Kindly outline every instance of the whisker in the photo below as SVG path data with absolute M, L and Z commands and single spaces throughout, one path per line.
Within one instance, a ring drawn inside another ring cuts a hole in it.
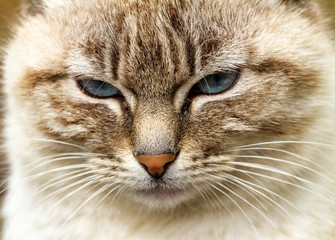
M 233 214 L 223 201 L 218 195 L 215 191 L 210 188 L 209 190 L 211 194 L 211 196 L 215 195 L 213 196 L 220 202 L 215 205 L 219 206 L 219 211 L 221 208 L 222 207 L 218 204 L 220 203 L 228 213 L 232 216 L 234 216 Z
M 245 145 L 239 146 L 233 149 L 238 149 L 242 148 L 258 146 L 266 145 L 277 144 L 289 144 L 287 143 L 296 144 L 305 144 L 314 145 L 330 147 L 335 147 L 335 145 L 331 144 L 322 143 L 318 142 L 304 141 L 271 141 L 267 142 L 263 142 L 252 144 Z
M 32 167 L 31 167 L 29 172 L 32 172 L 38 168 L 44 165 L 46 165 L 52 163 L 58 162 L 66 160 L 82 160 L 86 158 L 90 158 L 88 156 L 84 157 L 85 156 L 70 156 L 72 157 L 68 156 L 70 157 L 64 157 L 52 159 L 48 161 L 45 161 Z
M 57 154 L 49 156 L 46 156 L 42 158 L 35 160 L 26 165 L 24 168 L 28 168 L 40 166 L 35 164 L 42 162 L 41 165 L 44 163 L 48 163 L 50 162 L 45 160 L 51 160 L 53 161 L 57 159 L 62 160 L 63 160 L 62 157 L 80 157 L 78 156 L 85 157 L 101 156 L 105 156 L 103 154 L 87 153 L 60 153 L 62 154 Z M 63 159 L 66 160 L 68 159 Z
M 334 194 L 332 192 L 325 188 L 319 185 L 307 180 L 289 173 L 288 173 L 277 168 L 276 168 L 261 164 L 250 163 L 246 162 L 225 162 L 232 164 L 244 167 L 246 167 L 258 169 L 268 171 L 286 176 L 297 180 L 307 184 L 316 188 L 320 190 L 322 190 L 330 194 Z
M 91 167 L 91 165 L 87 164 L 75 164 L 73 165 L 65 166 L 57 168 L 56 168 L 42 172 L 40 172 L 34 175 L 30 176 L 26 178 L 21 179 L 23 180 L 26 180 L 35 179 L 51 173 L 55 173 L 61 171 L 71 170 L 81 168 L 86 169 Z
M 246 170 L 232 168 L 232 170 L 243 173 L 248 173 L 257 176 L 269 179 L 275 181 L 279 182 L 295 187 L 313 194 L 326 200 L 330 202 L 333 202 L 327 198 L 323 194 L 322 196 L 319 192 L 315 192 L 311 190 L 300 185 L 277 178 L 273 177 L 263 174 L 250 171 Z
M 37 138 L 33 138 L 28 140 L 42 142 L 56 143 L 58 144 L 70 146 L 85 150 L 86 151 L 87 149 L 86 148 L 72 143 L 68 143 L 63 141 L 59 141 L 50 139 L 43 139 Z
M 277 226 L 260 210 L 255 206 L 245 199 L 228 187 L 218 182 L 217 183 L 217 184 L 224 188 L 240 199 L 255 210 L 265 218 L 272 226 L 278 230 Z M 228 182 L 227 179 L 222 179 L 220 180 Z M 210 176 L 215 177 L 217 176 L 210 174 Z
M 249 185 L 253 186 L 267 192 L 273 196 L 274 197 L 276 197 L 285 202 L 292 207 L 298 211 L 302 214 L 304 213 L 300 210 L 302 209 L 297 208 L 297 206 L 292 203 L 285 198 L 278 194 L 274 192 L 267 188 L 254 177 L 249 174 L 250 173 L 240 172 L 246 175 L 256 181 L 260 184 L 261 184 L 261 186 L 245 180 L 236 176 L 229 174 L 230 175 Z
M 281 205 L 265 194 L 252 187 L 253 185 L 261 189 L 263 189 L 263 188 L 242 179 L 233 175 L 229 174 L 228 174 L 229 176 L 235 180 L 235 181 L 244 186 L 255 192 L 272 203 L 276 206 L 278 207 L 288 216 L 294 221 L 295 221 L 291 214 L 289 214 L 287 210 L 282 207 Z M 266 190 L 266 192 L 271 192 L 267 190 Z
M 212 184 L 210 184 L 213 188 L 220 192 L 232 201 L 238 208 L 246 218 L 247 220 L 250 224 L 252 228 L 256 234 L 258 239 L 262 239 L 259 234 L 254 225 L 249 217 L 246 213 L 236 201 L 226 193 L 214 185 Z
M 94 176 L 90 176 L 74 183 L 60 189 L 48 195 L 40 200 L 39 202 L 42 202 L 69 189 L 78 185 L 80 185 L 86 182 L 87 183 L 81 186 L 82 187 L 77 188 L 73 191 L 68 194 L 55 203 L 47 212 L 48 213 L 49 213 L 57 206 L 62 202 L 68 198 L 86 187 L 91 185 L 94 183 L 96 183 L 96 177 Z
M 236 155 L 236 157 L 241 158 L 245 158 L 250 159 L 254 158 L 255 159 L 260 159 L 274 161 L 289 164 L 295 166 L 300 167 L 316 174 L 319 176 L 323 177 L 328 180 L 332 182 L 333 183 L 335 183 L 335 181 L 327 176 L 311 168 L 301 164 L 297 163 L 282 159 L 270 157 L 263 156 L 245 155 Z
M 117 192 L 111 200 L 108 206 L 108 208 L 111 207 L 112 203 L 113 203 L 114 199 L 116 199 L 118 195 L 122 193 L 126 188 L 125 184 L 122 188 L 119 188 Z
M 38 173 L 34 175 L 26 177 L 20 180 L 21 181 L 14 186 L 8 186 L 2 190 L 1 189 L 0 194 L 4 193 L 6 191 L 11 188 L 15 189 L 15 186 L 18 186 L 25 182 L 28 182 L 51 173 L 54 173 L 62 171 L 78 169 L 89 169 L 91 166 L 88 164 L 77 164 L 73 165 L 67 166 L 53 169 Z M 9 180 L 10 182 L 10 179 Z
M 61 229 L 63 229 L 66 224 L 82 209 L 85 205 L 98 195 L 105 191 L 107 188 L 108 190 L 109 185 L 106 185 L 102 187 L 93 194 L 78 207 L 65 221 L 60 228 Z M 94 187 L 98 185 L 101 182 L 98 182 L 98 183 L 94 185 Z
M 211 174 L 212 177 L 214 177 L 219 180 L 223 180 L 241 189 L 250 195 L 263 209 L 267 209 L 252 193 L 244 187 L 240 185 L 237 181 L 235 183 L 235 179 L 231 178 L 234 176 L 229 174 L 225 175 L 217 175 Z M 228 175 L 228 179 L 227 177 Z M 232 180 L 229 180 L 230 179 Z
M 301 160 L 303 160 L 312 164 L 316 166 L 324 171 L 328 174 L 335 177 L 335 175 L 321 165 L 305 157 L 301 156 L 297 154 L 286 150 L 273 148 L 243 148 L 239 149 L 236 149 L 236 151 L 240 151 L 257 150 L 274 151 L 284 153 L 297 158 Z M 233 152 L 232 150 L 231 152 Z
M 211 193 L 211 195 L 215 195 L 214 196 L 220 203 L 228 213 L 232 216 L 233 216 L 232 213 L 223 201 L 219 197 L 210 187 L 209 190 Z M 214 208 L 215 210 L 216 208 L 210 199 L 209 200 L 211 204 Z M 221 207 L 216 204 L 219 208 L 220 209 Z
M 203 199 L 207 206 L 208 206 L 208 202 L 205 200 L 207 200 L 212 203 L 212 206 L 215 210 L 216 208 L 212 202 L 211 202 L 210 198 L 201 191 L 198 187 L 196 183 L 192 183 L 191 181 L 192 186 L 197 190 Z
M 117 189 L 121 186 L 119 184 L 113 188 L 99 201 L 94 208 L 94 209 L 98 207 L 101 203 L 102 202 L 109 196 Z M 110 188 L 116 184 L 112 183 L 110 184 L 109 185 L 108 183 L 107 188 Z
M 69 157 L 64 157 L 52 159 L 48 161 L 44 161 L 52 157 L 59 156 L 65 156 L 68 154 L 58 154 L 56 155 L 51 156 L 47 157 L 44 157 L 34 161 L 28 164 L 22 168 L 22 171 L 28 169 L 27 173 L 33 172 L 35 170 L 39 167 L 48 163 L 50 163 L 65 160 L 83 159 L 84 156 L 85 155 L 82 155 L 83 157 L 76 157 L 76 155 L 72 157 L 68 156 Z M 8 179 L 4 179 L 0 185 L 0 188 L 9 182 L 10 178 L 6 178 Z M 42 163 L 35 165 L 37 162 L 41 162 L 39 161 L 43 161 Z M 8 189 L 9 188 L 5 188 L 3 191 Z M 24 178 L 23 180 L 25 180 Z M 0 193 L 1 195 L 1 191 Z
M 232 179 L 233 181 L 230 180 L 226 178 L 223 180 L 243 190 L 244 191 L 251 197 L 265 210 L 268 208 L 247 189 L 244 186 L 234 179 Z M 218 177 L 218 179 L 222 180 L 222 179 Z
M 62 180 L 54 182 L 52 184 L 50 183 L 51 181 L 48 181 L 45 185 L 44 183 L 40 189 L 34 194 L 36 195 L 40 193 L 57 185 L 59 185 L 63 183 L 68 182 L 77 178 L 83 177 L 83 176 L 94 173 L 93 171 L 88 171 L 84 169 L 82 170 L 81 170 L 69 173 L 69 174 L 62 175 L 62 176 L 51 180 L 54 181 L 57 179 L 62 178 Z M 65 178 L 64 180 L 65 175 L 69 175 L 72 177 Z M 80 173 L 81 174 L 76 174 L 76 173 Z M 83 172 L 84 171 L 86 172 Z M 75 174 L 77 175 L 74 175 Z

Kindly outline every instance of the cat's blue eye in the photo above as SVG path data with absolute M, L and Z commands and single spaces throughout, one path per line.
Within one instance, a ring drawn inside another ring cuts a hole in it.
M 112 85 L 103 81 L 97 80 L 79 80 L 78 82 L 83 91 L 90 95 L 91 96 L 98 98 L 103 98 L 118 97 L 122 96 L 121 92 L 115 87 Z
M 227 73 L 213 74 L 206 77 L 202 79 L 197 83 L 195 85 L 191 90 L 190 94 L 196 95 L 199 94 L 206 94 L 211 95 L 221 93 L 231 88 L 234 84 L 238 77 L 239 73 L 237 72 L 229 72 Z

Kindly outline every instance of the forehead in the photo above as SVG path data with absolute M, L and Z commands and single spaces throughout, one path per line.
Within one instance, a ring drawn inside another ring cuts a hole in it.
M 198 77 L 207 70 L 209 75 L 213 71 L 223 71 L 238 67 L 245 46 L 241 40 L 240 30 L 238 16 L 232 16 L 233 9 L 231 7 L 237 5 L 227 1 L 141 1 L 105 2 L 101 5 L 80 7 L 75 5 L 69 13 L 78 30 L 78 36 L 74 36 L 73 29 L 69 30 L 72 40 L 78 42 L 71 47 L 77 55 L 78 50 L 95 69 L 106 74 L 114 81 L 119 81 L 130 88 L 136 88 L 135 92 L 144 89 L 154 92 L 160 89 L 165 93 L 172 91 L 175 87 L 192 78 Z M 75 60 L 78 56 L 74 56 L 71 60 Z

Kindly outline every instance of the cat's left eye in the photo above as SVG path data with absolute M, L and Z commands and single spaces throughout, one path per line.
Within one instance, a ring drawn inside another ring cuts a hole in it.
M 78 82 L 81 89 L 87 94 L 93 97 L 100 98 L 120 97 L 122 96 L 122 94 L 117 88 L 110 84 L 103 81 L 97 80 L 79 80 Z
M 202 94 L 212 95 L 221 93 L 225 91 L 226 91 L 232 87 L 238 78 L 239 74 L 239 72 L 227 72 L 229 73 L 224 73 L 214 74 L 207 76 L 194 85 L 190 91 L 189 95 L 193 96 L 197 95 Z

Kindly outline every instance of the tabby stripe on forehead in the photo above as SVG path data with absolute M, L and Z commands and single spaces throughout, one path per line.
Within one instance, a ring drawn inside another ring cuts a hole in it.
M 254 64 L 251 69 L 260 73 L 267 72 L 273 72 L 284 71 L 287 73 L 298 67 L 294 64 L 288 61 L 285 61 L 273 58 L 267 58 L 258 64 Z
M 189 66 L 190 76 L 194 76 L 196 71 L 195 62 L 196 62 L 195 57 L 196 59 L 196 53 L 195 46 L 192 39 L 191 40 L 191 36 L 189 36 L 186 40 L 186 51 L 188 64 Z
M 158 39 L 156 44 L 154 58 L 155 62 L 155 66 L 160 67 L 161 63 L 163 63 L 163 44 L 160 39 Z
M 114 80 L 118 80 L 118 73 L 119 63 L 120 57 L 119 48 L 118 44 L 113 44 L 111 47 L 111 67 L 112 75 Z
M 298 67 L 297 65 L 292 62 L 281 60 L 279 59 L 269 58 L 264 60 L 258 64 L 251 65 L 252 70 L 260 73 L 264 73 L 264 72 L 268 73 L 279 72 L 283 72 L 287 75 L 291 75 L 295 73 L 297 74 L 303 72 L 303 69 Z
M 169 17 L 171 29 L 175 30 L 173 35 L 174 35 L 182 41 L 185 49 L 184 52 L 186 54 L 187 62 L 189 69 L 190 75 L 193 76 L 195 75 L 196 65 L 196 59 L 195 61 L 196 54 L 195 45 L 193 42 L 191 34 L 190 35 L 185 37 L 185 34 L 187 34 L 186 25 L 185 21 L 183 20 L 183 16 L 177 11 L 179 10 L 174 7 L 170 7 L 172 8 L 169 8 Z M 184 7 L 184 6 L 183 2 L 180 2 L 181 6 L 180 7 Z M 167 34 L 170 41 L 170 35 L 168 30 Z M 178 61 L 175 65 L 179 65 L 180 61 Z M 179 52 L 178 55 L 180 56 Z
M 276 73 L 280 72 L 285 74 L 288 78 L 285 84 L 288 84 L 294 82 L 294 84 L 290 84 L 292 88 L 295 88 L 302 92 L 302 87 L 304 91 L 311 90 L 316 90 L 322 82 L 322 78 L 320 78 L 320 73 L 318 68 L 308 66 L 304 66 L 303 64 L 299 65 L 296 63 L 290 62 L 289 60 L 285 61 L 286 60 L 271 58 L 269 58 L 264 60 L 258 64 L 251 65 L 251 69 L 256 72 L 261 73 Z M 290 83 L 288 80 L 292 80 Z
M 113 46 L 111 50 L 111 67 L 114 80 L 118 80 L 119 76 L 118 76 L 120 61 L 120 45 L 122 44 L 124 32 L 125 21 L 125 17 L 123 13 L 119 13 L 115 16 L 113 16 L 115 21 L 114 28 L 114 38 L 116 42 L 111 44 L 113 45 Z
M 46 81 L 51 81 L 53 82 L 60 79 L 65 79 L 71 77 L 66 73 L 61 71 L 65 71 L 65 69 L 59 69 L 58 73 L 53 70 L 27 70 L 23 78 L 24 80 L 25 81 L 18 85 L 19 88 L 23 90 L 23 92 L 29 92 L 26 90 L 31 90 L 36 86 Z
M 93 40 L 88 40 L 85 46 L 83 46 L 84 50 L 84 54 L 88 57 L 89 61 L 93 63 L 91 64 L 95 64 L 99 65 L 100 69 L 103 70 L 106 68 L 106 63 L 104 57 L 104 53 L 106 50 L 106 48 L 105 43 L 101 42 L 97 42 Z
M 167 36 L 170 52 L 171 60 L 171 64 L 173 64 L 174 71 L 176 74 L 179 70 L 180 60 L 180 52 L 174 36 L 170 29 L 168 27 L 164 27 L 165 33 Z

